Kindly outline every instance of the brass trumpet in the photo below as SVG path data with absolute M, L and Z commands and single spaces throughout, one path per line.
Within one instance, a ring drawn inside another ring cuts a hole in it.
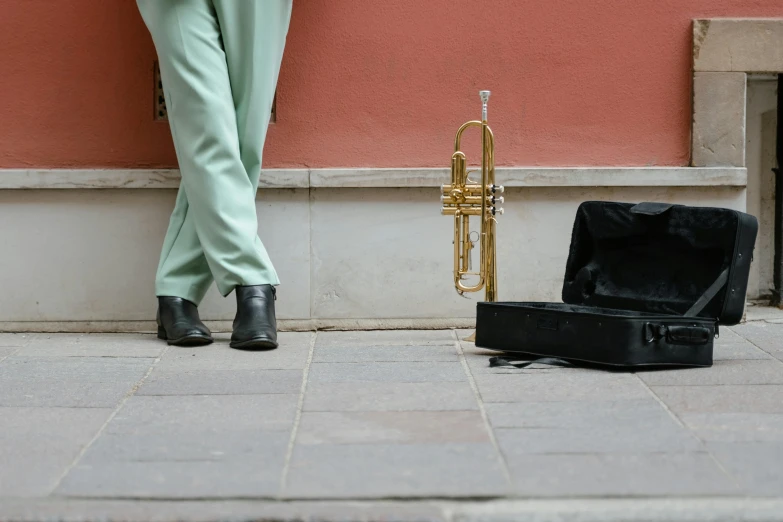
M 482 120 L 467 121 L 457 131 L 455 141 L 455 150 L 451 160 L 451 184 L 441 186 L 442 215 L 454 215 L 454 283 L 457 291 L 461 296 L 466 292 L 475 292 L 485 288 L 485 302 L 497 302 L 496 229 L 496 215 L 503 215 L 503 209 L 495 206 L 504 202 L 504 198 L 498 195 L 504 193 L 504 187 L 495 184 L 494 154 L 494 139 L 493 134 L 487 122 L 487 107 L 490 91 L 479 91 L 482 102 Z M 461 151 L 461 141 L 463 133 L 470 127 L 481 127 L 482 160 L 481 165 L 481 181 L 470 180 L 467 165 L 466 155 Z M 472 253 L 475 241 L 471 239 L 470 216 L 480 216 L 480 228 L 477 239 L 480 244 L 478 272 L 472 271 Z M 476 284 L 469 286 L 464 283 L 465 276 L 479 276 Z

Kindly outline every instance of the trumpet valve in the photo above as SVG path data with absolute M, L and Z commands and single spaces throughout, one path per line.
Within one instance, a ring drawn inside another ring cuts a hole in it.
M 494 215 L 503 215 L 504 213 L 504 209 L 502 208 L 494 208 L 493 206 L 492 213 Z
M 493 205 L 498 204 L 503 204 L 504 202 L 504 197 L 502 196 L 498 197 L 492 196 L 492 198 L 491 200 Z
M 504 186 L 500 185 L 492 185 L 491 188 L 492 193 L 496 193 L 494 192 L 500 193 L 504 193 Z

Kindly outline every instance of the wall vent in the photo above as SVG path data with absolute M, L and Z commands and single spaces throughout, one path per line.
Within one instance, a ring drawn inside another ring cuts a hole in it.
M 154 119 L 157 121 L 167 121 L 167 112 L 164 94 L 160 72 L 158 61 L 154 61 L 154 99 L 153 103 L 154 113 Z

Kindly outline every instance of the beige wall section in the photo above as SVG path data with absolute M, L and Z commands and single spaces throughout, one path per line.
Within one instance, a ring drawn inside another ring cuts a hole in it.
M 711 71 L 772 72 L 783 71 L 783 19 L 723 18 L 694 20 L 693 29 L 693 71 Z
M 694 96 L 693 100 L 694 108 L 692 139 L 692 165 L 700 167 L 733 166 L 745 167 L 746 94 L 746 74 L 742 72 L 695 72 L 693 82 Z
M 756 299 L 769 297 L 774 286 L 773 279 L 774 239 L 774 214 L 775 210 L 774 187 L 775 146 L 776 131 L 777 79 L 750 78 L 748 84 L 746 152 L 748 173 L 747 200 L 747 211 L 759 219 L 759 231 L 749 280 L 748 299 Z
M 759 219 L 759 230 L 749 282 L 748 296 L 751 300 L 769 296 L 772 280 L 774 217 L 774 178 L 770 170 L 774 166 L 775 114 L 775 81 L 760 81 L 760 75 L 783 72 L 783 19 L 729 19 L 694 19 L 693 28 L 693 104 L 692 165 L 696 167 L 725 165 L 748 166 L 747 211 Z
M 479 294 L 466 299 L 458 297 L 452 287 L 451 219 L 439 214 L 439 189 L 432 188 L 336 189 L 280 189 L 263 191 L 258 201 L 260 230 L 283 279 L 278 306 L 281 319 L 317 319 L 322 327 L 350 324 L 355 327 L 412 324 L 419 327 L 470 323 Z M 124 328 L 150 329 L 155 310 L 153 279 L 160 246 L 174 198 L 174 190 L 10 190 L 0 191 L 0 222 L 14 225 L 0 227 L 3 269 L 0 273 L 0 329 L 19 329 L 22 321 L 32 330 L 47 322 L 57 322 L 57 330 L 112 330 L 116 321 L 140 321 Z M 581 201 L 593 199 L 636 201 L 654 200 L 745 209 L 745 187 L 550 187 L 509 189 L 498 231 L 500 299 L 558 301 L 575 209 Z M 221 299 L 213 289 L 201 309 L 206 319 L 230 321 L 234 310 L 232 299 Z

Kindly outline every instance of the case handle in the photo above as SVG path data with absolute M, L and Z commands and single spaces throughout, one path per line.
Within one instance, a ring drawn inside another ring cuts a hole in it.
M 662 214 L 669 210 L 674 205 L 669 203 L 649 202 L 642 202 L 630 208 L 631 213 L 647 215 L 653 216 Z
M 692 345 L 700 345 L 707 344 L 710 340 L 713 333 L 709 328 L 703 326 L 689 325 L 674 325 L 658 324 L 647 322 L 644 327 L 644 339 L 646 344 L 652 343 L 661 339 L 665 339 L 669 344 Z

